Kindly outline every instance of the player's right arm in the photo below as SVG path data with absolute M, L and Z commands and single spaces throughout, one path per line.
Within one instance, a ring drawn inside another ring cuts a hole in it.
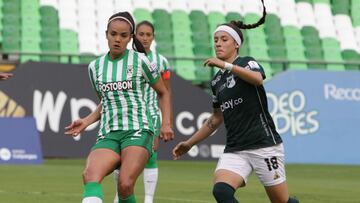
M 84 118 L 81 118 L 72 122 L 69 126 L 65 127 L 65 134 L 67 135 L 76 136 L 78 135 L 90 125 L 94 123 L 100 119 L 101 111 L 101 103 L 99 103 L 97 107 L 94 111 Z
M 65 127 L 65 134 L 67 135 L 76 136 L 78 135 L 90 125 L 95 122 L 99 120 L 101 116 L 101 102 L 100 102 L 97 107 L 94 111 L 84 118 L 81 118 L 72 122 L 69 126 Z M 99 66 L 99 59 L 98 59 L 91 62 L 88 67 L 88 71 L 91 84 L 94 89 L 97 93 L 98 98 L 101 100 L 101 99 L 98 92 L 99 92 L 98 86 L 96 84 L 96 77 L 98 68 L 95 68 Z
M 195 134 L 187 140 L 179 143 L 173 150 L 173 157 L 175 160 L 179 159 L 182 155 L 188 152 L 192 147 L 200 142 L 205 139 L 218 129 L 221 124 L 222 124 L 223 120 L 222 112 L 221 112 L 220 108 L 214 108 L 214 110 L 212 114 L 209 118 Z
M 170 65 L 167 59 L 161 55 L 160 56 L 162 60 L 162 62 L 160 67 L 161 73 L 161 77 L 164 83 L 164 84 L 168 91 L 170 95 L 170 105 L 171 103 L 170 114 L 171 126 L 173 129 L 173 115 L 172 98 L 172 93 L 171 82 L 171 78 Z

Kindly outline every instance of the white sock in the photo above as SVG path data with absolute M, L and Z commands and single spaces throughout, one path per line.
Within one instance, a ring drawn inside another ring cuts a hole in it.
M 144 184 L 145 194 L 144 203 L 152 203 L 153 201 L 155 191 L 157 183 L 158 177 L 158 168 L 150 168 L 152 169 L 145 168 L 144 171 Z
M 118 192 L 117 188 L 119 176 L 119 171 L 118 169 L 113 171 L 113 176 L 115 184 L 116 191 L 114 199 L 114 203 L 118 203 L 118 194 L 117 190 Z
M 82 203 L 103 203 L 103 201 L 98 197 L 85 197 L 82 201 Z

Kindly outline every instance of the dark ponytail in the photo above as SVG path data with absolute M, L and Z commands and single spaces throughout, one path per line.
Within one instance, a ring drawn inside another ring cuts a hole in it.
M 110 22 L 113 20 L 117 19 L 122 20 L 130 24 L 131 29 L 130 32 L 133 38 L 133 41 L 132 48 L 137 51 L 142 53 L 146 53 L 145 50 L 145 49 L 138 39 L 136 37 L 134 33 L 135 33 L 135 22 L 133 18 L 129 12 L 118 12 L 110 17 L 108 21 L 108 25 L 106 26 L 109 26 Z
M 143 47 L 142 43 L 138 40 L 134 34 L 133 35 L 133 41 L 132 48 L 138 52 L 146 54 L 145 48 Z
M 253 24 L 244 24 L 244 22 L 242 21 L 234 21 L 234 20 L 229 23 L 223 24 L 228 26 L 235 30 L 240 37 L 243 44 L 244 40 L 244 38 L 241 29 L 252 29 L 257 27 L 263 24 L 264 24 L 266 17 L 266 9 L 264 4 L 264 0 L 261 0 L 263 7 L 263 15 L 259 20 L 259 21 Z
M 241 29 L 252 29 L 257 27 L 263 24 L 264 24 L 266 17 L 266 9 L 264 4 L 264 0 L 261 0 L 263 7 L 263 11 L 262 16 L 257 23 L 251 24 L 244 24 L 243 21 L 231 21 L 230 23 L 236 26 Z

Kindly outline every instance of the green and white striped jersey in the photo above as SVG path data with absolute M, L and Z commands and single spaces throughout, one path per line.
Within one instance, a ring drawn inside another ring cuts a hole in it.
M 157 99 L 157 94 L 153 88 L 152 88 L 148 85 L 147 87 L 145 96 L 147 101 L 148 101 L 150 114 L 152 116 L 159 114 L 160 114 L 158 98 Z M 170 66 L 166 58 L 160 54 L 154 51 L 151 51 L 147 56 L 153 65 L 153 63 L 155 63 L 160 73 L 167 72 L 165 71 L 170 71 Z
M 126 50 L 122 57 L 112 60 L 108 54 L 102 56 L 93 61 L 89 65 L 89 75 L 92 85 L 101 98 L 101 103 L 102 107 L 100 124 L 99 135 L 103 135 L 115 130 L 129 130 L 148 129 L 153 131 L 153 126 L 149 112 L 149 110 L 145 96 L 146 87 L 148 83 L 153 84 L 157 82 L 160 78 L 160 74 L 157 69 L 156 64 L 152 64 L 144 54 L 136 52 L 132 50 Z

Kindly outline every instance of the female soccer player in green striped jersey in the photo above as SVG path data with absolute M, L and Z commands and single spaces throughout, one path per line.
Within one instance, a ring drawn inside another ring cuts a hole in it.
M 152 88 L 148 87 L 146 90 L 146 99 L 148 102 L 150 112 L 150 116 L 152 117 L 154 126 L 155 136 L 153 144 L 154 144 L 154 151 L 145 167 L 143 175 L 144 179 L 144 188 L 145 192 L 144 203 L 152 203 L 154 196 L 158 178 L 157 150 L 159 143 L 158 137 L 160 132 L 160 125 L 161 121 L 160 113 L 158 105 L 158 100 L 156 92 Z M 136 38 L 140 41 L 144 48 L 147 56 L 151 62 L 156 64 L 164 83 L 171 96 L 170 75 L 170 66 L 166 58 L 160 54 L 156 52 L 151 50 L 150 48 L 155 36 L 155 30 L 153 24 L 148 21 L 143 21 L 138 23 L 136 27 Z M 119 170 L 115 170 L 114 175 L 115 181 L 118 182 L 118 176 Z M 114 201 L 116 203 L 118 199 L 116 194 Z
M 269 199 L 273 203 L 298 203 L 297 199 L 289 198 L 285 172 L 284 153 L 284 149 L 281 138 L 276 129 L 268 108 L 265 90 L 263 86 L 263 82 L 265 75 L 263 68 L 254 58 L 248 56 L 242 57 L 237 56 L 244 40 L 241 29 L 250 29 L 255 28 L 264 23 L 266 12 L 263 0 L 262 1 L 264 10 L 262 18 L 257 23 L 248 25 L 240 21 L 236 21 L 218 26 L 214 33 L 214 41 L 216 53 L 216 58 L 207 59 L 203 64 L 220 69 L 211 82 L 211 86 L 213 94 L 213 113 L 203 126 L 189 139 L 178 144 L 173 151 L 174 158 L 177 159 L 182 155 L 190 150 L 192 146 L 198 143 L 209 136 L 224 122 L 227 131 L 225 149 L 218 162 L 215 172 L 213 191 L 213 195 L 218 203 L 238 203 L 234 196 L 234 194 L 237 189 L 246 185 L 249 175 L 254 171 L 264 187 Z
M 128 12 L 120 12 L 111 16 L 108 22 L 106 34 L 110 51 L 106 54 L 91 62 L 89 66 L 89 73 L 91 82 L 101 101 L 97 109 L 86 117 L 73 122 L 70 126 L 66 127 L 66 134 L 76 136 L 89 125 L 100 119 L 100 127 L 97 141 L 89 155 L 83 175 L 84 184 L 83 203 L 102 203 L 103 195 L 102 189 L 100 184 L 104 177 L 109 174 L 121 164 L 121 169 L 119 174 L 118 189 L 120 203 L 135 203 L 134 186 L 137 178 L 144 168 L 152 153 L 152 145 L 154 134 L 154 128 L 145 97 L 145 90 L 148 84 L 156 91 L 159 97 L 162 120 L 159 137 L 166 141 L 172 140 L 174 136 L 170 122 L 170 96 L 163 82 L 155 64 L 151 64 L 144 54 L 125 48 L 133 37 L 133 48 L 144 53 L 144 48 L 134 35 L 135 27 L 134 20 Z

